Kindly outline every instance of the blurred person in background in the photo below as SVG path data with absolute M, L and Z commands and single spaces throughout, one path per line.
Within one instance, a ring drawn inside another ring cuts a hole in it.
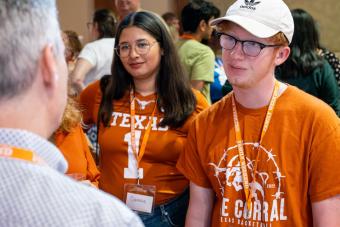
M 93 186 L 98 187 L 98 182 L 100 175 L 90 150 L 90 145 L 88 139 L 84 133 L 81 125 L 82 121 L 81 113 L 79 109 L 77 101 L 72 97 L 68 97 L 66 108 L 64 112 L 62 121 L 61 125 L 53 135 L 50 139 L 60 150 L 68 163 L 67 175 L 74 178 L 76 180 L 90 182 Z
M 81 90 L 85 87 L 90 83 L 101 78 L 103 75 L 110 74 L 111 65 L 113 56 L 113 50 L 112 46 L 114 45 L 115 39 L 114 39 L 116 27 L 116 19 L 114 14 L 108 9 L 99 9 L 94 13 L 92 21 L 87 23 L 87 25 L 91 33 L 91 36 L 94 41 L 89 43 L 84 46 L 79 55 L 75 66 L 70 76 L 71 81 L 73 86 L 80 90 Z
M 119 14 L 118 20 L 121 21 L 129 14 L 134 12 L 141 11 L 140 0 L 113 0 L 115 1 L 115 5 L 117 12 L 118 16 Z
M 331 106 L 338 115 L 340 114 L 339 92 L 339 88 L 332 68 L 326 60 L 317 52 L 320 45 L 319 38 L 319 34 L 314 20 L 312 16 L 302 9 L 293 9 L 292 13 L 294 21 L 295 30 L 293 39 L 290 45 L 291 53 L 287 61 L 278 67 L 276 73 L 277 79 L 298 87 L 308 93 L 319 98 Z
M 72 72 L 75 66 L 76 61 L 79 54 L 82 48 L 82 45 L 78 35 L 75 31 L 67 30 L 62 32 L 62 36 L 65 47 L 65 57 L 68 67 L 68 71 L 71 72 Z
M 225 83 L 227 79 L 227 77 L 224 69 L 222 60 L 221 55 L 221 48 L 219 42 L 219 37 L 216 30 L 213 30 L 213 34 L 208 42 L 208 44 L 215 54 L 214 75 L 214 81 L 210 86 L 210 94 L 212 103 L 214 103 L 220 100 L 223 96 L 222 91 L 222 87 Z
M 169 26 L 173 26 L 179 33 L 180 31 L 180 22 L 178 18 L 175 13 L 171 12 L 167 12 L 162 15 L 162 17 L 167 24 Z
M 176 43 L 178 41 L 180 32 L 180 27 L 179 20 L 175 14 L 171 12 L 168 12 L 164 14 L 163 13 L 162 17 L 168 26 L 169 28 L 169 30 L 174 42 Z
M 210 86 L 210 95 L 212 103 L 214 103 L 221 99 L 223 96 L 222 91 L 222 87 L 225 83 L 227 79 L 227 77 L 224 69 L 223 64 L 221 57 L 221 51 L 222 49 L 219 42 L 219 37 L 216 30 L 214 28 L 211 36 L 210 39 L 206 40 L 202 40 L 202 43 L 204 43 L 208 45 L 213 51 L 215 55 L 214 74 L 214 81 Z M 214 6 L 213 11 L 214 18 L 216 18 L 220 17 L 220 10 Z
M 336 54 L 336 53 L 333 52 L 322 46 L 320 46 L 319 49 L 318 53 L 326 59 L 329 64 L 330 64 L 333 69 L 339 88 L 340 86 L 340 61 Z
M 211 104 L 210 95 L 210 85 L 214 80 L 214 68 L 215 56 L 210 47 L 201 43 L 203 39 L 209 40 L 212 32 L 212 27 L 208 24 L 214 17 L 214 8 L 216 8 L 212 3 L 202 0 L 196 0 L 188 3 L 181 11 L 181 22 L 184 33 L 176 43 L 178 51 L 182 64 L 184 67 L 191 82 L 192 87 L 200 91 L 206 98 L 209 104 Z

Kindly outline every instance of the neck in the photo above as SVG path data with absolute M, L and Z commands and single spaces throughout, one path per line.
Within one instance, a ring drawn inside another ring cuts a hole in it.
M 259 83 L 256 87 L 249 88 L 245 88 L 233 87 L 235 98 L 239 104 L 240 103 L 243 106 L 247 108 L 255 109 L 263 107 L 269 104 L 269 103 L 271 99 L 275 84 L 275 78 L 273 77 L 268 81 L 263 81 Z M 280 91 L 279 94 L 281 93 Z
M 155 79 L 153 78 L 148 78 L 146 79 L 134 79 L 134 81 L 135 91 L 142 95 L 142 96 L 146 96 L 152 94 L 156 92 Z
M 182 36 L 183 38 L 188 39 L 190 36 L 190 38 L 195 40 L 199 42 L 203 41 L 202 40 L 202 38 L 200 34 L 196 33 L 184 33 Z
M 29 99 L 31 98 L 21 96 L 21 97 L 13 99 L 9 101 L 5 101 L 0 103 L 1 114 L 0 117 L 0 128 L 4 128 L 21 129 L 29 131 L 39 135 L 46 138 L 51 134 L 47 130 L 50 126 L 44 124 L 46 121 L 46 116 L 44 113 L 45 106 L 37 105 L 37 100 Z

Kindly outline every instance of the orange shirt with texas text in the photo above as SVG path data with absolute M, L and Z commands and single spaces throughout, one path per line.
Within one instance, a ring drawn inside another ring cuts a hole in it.
M 163 117 L 163 113 L 156 110 L 152 123 L 151 131 L 147 143 L 144 155 L 140 163 L 139 170 L 143 176 L 139 183 L 146 185 L 152 185 L 156 186 L 156 204 L 162 204 L 180 195 L 188 186 L 188 180 L 177 170 L 176 165 L 179 156 L 183 149 L 187 136 L 189 126 L 196 114 L 208 106 L 206 100 L 198 91 L 194 91 L 197 98 L 197 105 L 196 109 L 181 128 L 171 129 L 167 126 L 163 127 L 157 126 Z M 124 97 L 119 100 L 113 100 L 114 109 L 109 127 L 100 126 L 99 133 L 100 155 L 100 166 L 101 176 L 99 186 L 101 189 L 123 200 L 124 196 L 124 184 L 131 183 L 137 183 L 137 178 L 136 159 L 131 147 L 130 110 L 129 92 L 127 91 Z M 145 96 L 135 93 L 136 104 L 135 129 L 137 151 L 141 144 L 145 131 L 147 125 L 156 104 L 155 100 L 156 94 Z M 101 93 L 99 87 L 99 81 L 87 87 L 81 95 L 80 100 L 81 108 L 84 110 L 83 115 L 85 124 L 93 124 L 97 122 L 97 118 L 99 106 L 101 99 Z

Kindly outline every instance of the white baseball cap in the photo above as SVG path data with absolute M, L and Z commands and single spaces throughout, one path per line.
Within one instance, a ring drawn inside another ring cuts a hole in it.
M 242 27 L 250 33 L 257 37 L 262 38 L 267 38 L 272 36 L 282 31 L 290 43 L 292 39 L 294 31 L 294 23 L 292 15 L 287 5 L 281 0 L 238 0 L 230 6 L 227 11 L 225 16 L 212 20 L 210 24 L 213 26 L 218 24 L 223 21 L 230 21 Z

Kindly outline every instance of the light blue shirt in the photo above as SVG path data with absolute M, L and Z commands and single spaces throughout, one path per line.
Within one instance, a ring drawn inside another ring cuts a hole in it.
M 61 153 L 55 146 L 44 139 L 32 133 L 23 130 L 7 129 L 0 129 L 0 144 L 4 144 L 33 151 L 45 161 L 47 165 L 38 165 L 22 160 L 10 158 L 0 158 L 0 226 L 32 226 L 36 227 L 43 226 L 120 226 L 144 226 L 139 218 L 119 200 L 97 189 L 78 183 L 67 177 L 63 174 L 67 168 L 67 164 Z

